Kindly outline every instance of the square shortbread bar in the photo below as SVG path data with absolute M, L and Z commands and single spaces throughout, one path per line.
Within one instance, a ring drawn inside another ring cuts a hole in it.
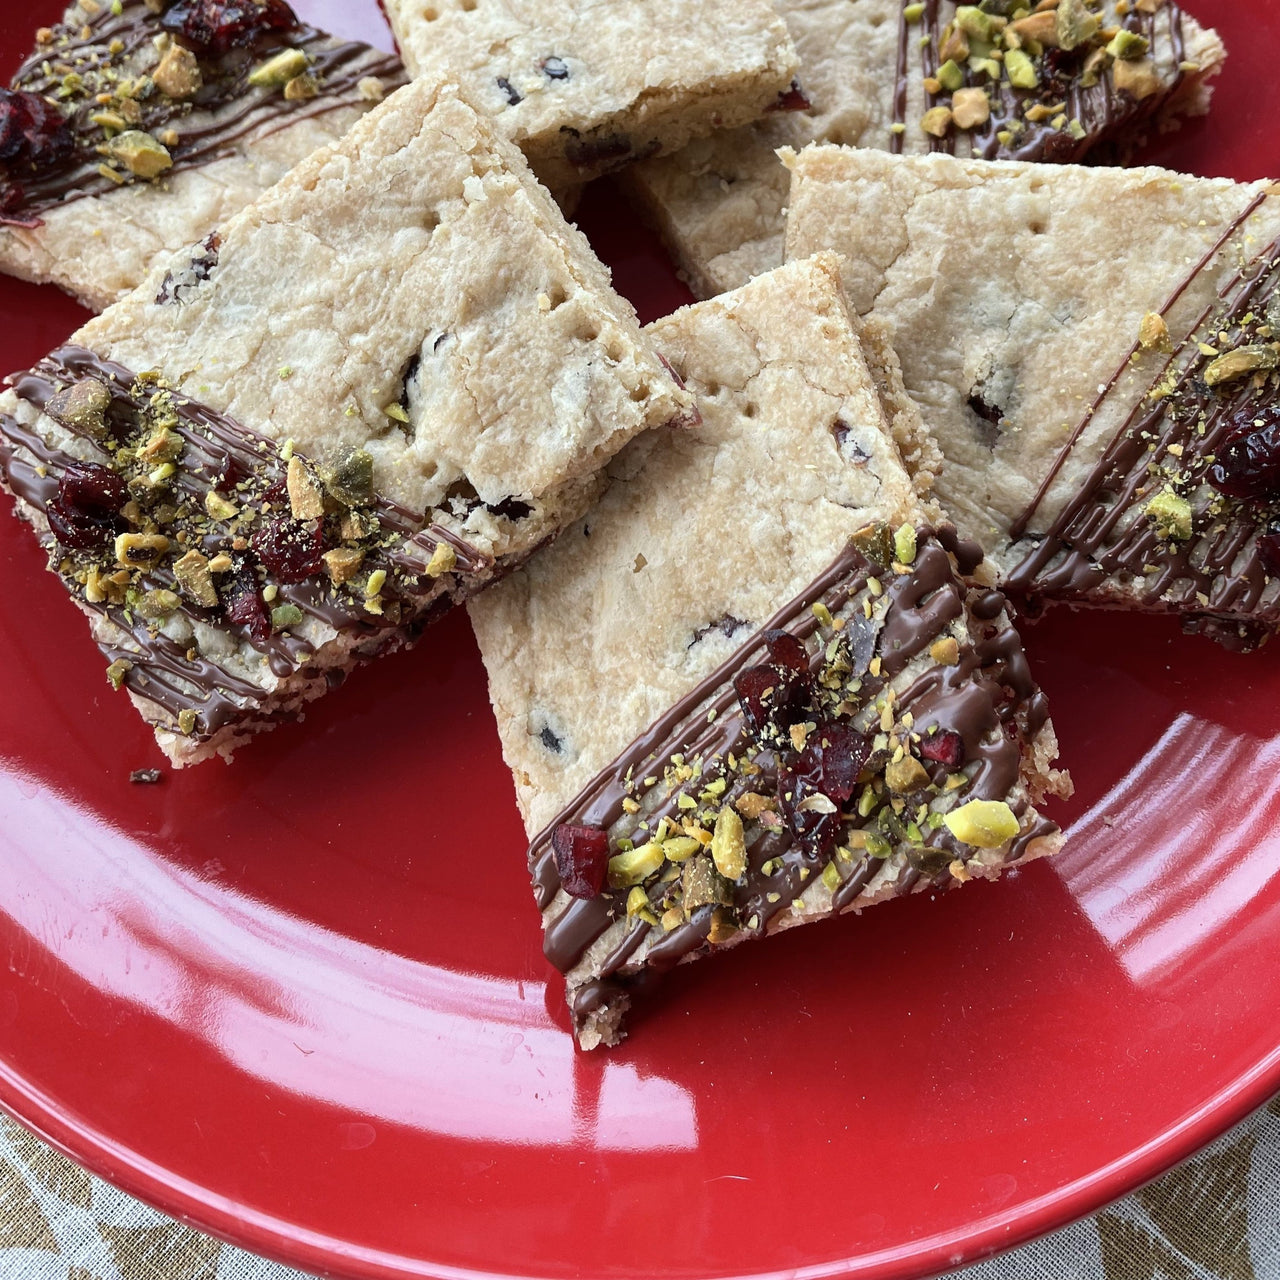
M 776 270 L 739 290 L 657 322 L 650 332 L 701 401 L 701 427 L 638 439 L 611 464 L 612 485 L 600 505 L 517 573 L 471 605 L 507 759 L 531 841 L 530 863 L 550 961 L 565 974 L 574 1027 L 584 1047 L 616 1042 L 632 987 L 641 976 L 753 937 L 918 890 L 947 887 L 1053 850 L 1061 837 L 1034 805 L 1066 782 L 1048 767 L 1057 751 L 1053 731 L 1000 595 L 976 583 L 981 559 L 924 505 L 902 464 L 840 295 L 836 259 L 825 255 Z
M 636 433 L 689 415 L 691 402 L 663 365 L 582 236 L 566 223 L 519 153 L 450 86 L 417 81 L 364 117 L 340 144 L 308 157 L 283 182 L 91 323 L 0 397 L 0 471 L 110 660 L 111 681 L 125 688 L 177 765 L 221 754 L 339 682 L 354 663 L 412 641 L 430 619 L 502 574 L 582 513 L 599 492 L 604 462 Z

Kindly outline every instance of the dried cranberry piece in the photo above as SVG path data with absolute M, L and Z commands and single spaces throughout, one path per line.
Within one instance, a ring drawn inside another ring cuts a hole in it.
M 871 743 L 865 736 L 838 722 L 829 722 L 811 733 L 802 752 L 792 760 L 780 765 L 778 772 L 778 796 L 784 817 L 798 844 L 815 857 L 825 856 L 834 846 L 840 832 L 840 807 L 851 798 L 859 775 L 871 754 Z
M 323 570 L 324 532 L 322 521 L 298 521 L 287 515 L 266 520 L 252 539 L 252 545 L 270 574 L 278 581 L 285 584 L 299 583 Z
M 52 530 L 60 542 L 69 549 L 86 550 L 101 546 L 123 528 L 124 522 L 118 513 L 128 500 L 128 491 L 124 479 L 108 467 L 93 463 L 73 462 L 67 466 L 56 495 L 46 506 L 46 515 Z
M 1208 483 L 1226 496 L 1249 500 L 1257 500 L 1280 493 L 1280 404 L 1270 404 L 1259 408 L 1245 407 L 1230 418 L 1224 443 L 1216 451 L 1216 459 L 1207 472 Z
M 948 730 L 925 736 L 922 740 L 919 748 L 921 756 L 925 759 L 939 763 L 953 769 L 961 766 L 965 757 L 964 742 L 958 733 Z
M 561 824 L 553 830 L 551 843 L 554 860 L 563 887 L 570 896 L 582 899 L 596 898 L 603 890 L 609 857 L 609 844 L 606 832 L 602 828 Z
M 776 666 L 807 676 L 810 670 L 808 653 L 803 643 L 788 632 L 778 630 L 765 633 L 765 638 L 770 660 Z
M 781 112 L 801 111 L 810 109 L 812 104 L 797 80 L 793 80 L 789 88 L 781 93 L 775 101 L 767 109 L 770 113 Z
M 259 582 L 250 557 L 236 556 L 232 571 L 219 583 L 219 593 L 225 615 L 229 622 L 245 628 L 253 640 L 264 644 L 272 634 L 271 622 L 262 596 Z
M 234 48 L 252 44 L 264 33 L 294 30 L 299 24 L 297 17 L 285 0 L 180 0 L 166 11 L 160 23 L 163 29 L 185 40 L 198 50 L 220 55 Z
M 38 94 L 0 88 L 0 162 L 7 164 L 22 162 L 38 167 L 55 165 L 66 159 L 74 148 L 74 137 L 66 120 L 58 109 Z

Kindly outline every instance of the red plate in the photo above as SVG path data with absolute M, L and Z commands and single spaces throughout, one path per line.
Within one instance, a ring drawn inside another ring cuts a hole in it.
M 103 677 L 103 663 L 23 525 L 0 516 L 0 1101 L 82 1163 L 164 1209 L 259 1252 L 343 1276 L 687 1277 L 765 1275 L 901 1277 L 929 1274 L 1061 1225 L 1155 1175 L 1280 1090 L 1280 822 L 1277 652 L 1234 657 L 1161 621 L 1053 614 L 1028 637 L 1079 792 L 1057 814 L 1073 831 L 1069 851 L 992 886 L 894 904 L 679 972 L 618 1053 L 576 1054 L 544 959 L 523 861 L 524 842 L 465 617 L 452 616 L 413 653 L 386 660 L 238 757 L 138 788 L 128 771 L 161 762 L 148 733 Z M 1280 8 L 1200 0 L 1233 49 L 1213 118 L 1160 147 L 1165 162 L 1245 178 L 1275 173 Z M 589 198 L 582 220 L 647 319 L 684 300 L 658 249 L 608 193 Z M 0 283 L 5 367 L 24 367 L 70 332 L 79 313 L 57 293 Z M 53 20 L 62 0 L 41 0 L 0 15 L 0 50 L 12 65 L 38 19 Z M 355 33 L 380 27 L 373 0 L 298 6 Z

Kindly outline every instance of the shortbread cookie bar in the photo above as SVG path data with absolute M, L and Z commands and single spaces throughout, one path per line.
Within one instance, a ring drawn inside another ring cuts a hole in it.
M 1252 647 L 1280 623 L 1280 431 L 1276 407 L 1280 306 L 1275 263 L 1280 249 L 1280 205 L 1270 185 L 1196 179 L 1154 169 L 1108 170 L 961 161 L 943 156 L 908 158 L 825 145 L 788 158 L 793 174 L 787 252 L 800 257 L 826 246 L 848 255 L 842 271 L 852 308 L 886 327 L 900 354 L 904 380 L 945 455 L 936 491 L 964 534 L 981 540 L 1008 586 L 1035 598 L 1166 611 L 1232 645 Z
M 38 31 L 34 52 L 0 96 L 0 269 L 35 281 L 56 283 L 97 311 L 135 288 L 157 260 L 206 236 L 318 147 L 341 137 L 360 116 L 406 79 L 399 60 L 361 43 L 338 40 L 299 21 L 285 0 L 78 0 L 59 25 Z
M 1057 742 L 1001 595 L 975 583 L 981 556 L 921 504 L 899 459 L 839 293 L 836 259 L 826 255 L 766 274 L 741 290 L 659 321 L 650 331 L 701 401 L 703 424 L 693 431 L 637 440 L 612 463 L 613 484 L 600 505 L 549 549 L 471 607 L 500 730 L 532 845 L 529 856 L 549 960 L 565 974 L 574 1027 L 584 1048 L 617 1041 L 632 987 L 641 976 L 789 926 L 1000 871 L 1058 847 L 1060 836 L 1034 805 L 1066 782 L 1049 768 Z
M 336 685 L 356 662 L 410 642 L 432 618 L 495 579 L 585 510 L 601 488 L 600 468 L 634 434 L 691 413 L 691 402 L 658 358 L 582 236 L 568 225 L 518 153 L 450 87 L 417 81 L 361 120 L 342 142 L 305 160 L 285 180 L 86 327 L 0 396 L 0 474 L 50 553 L 50 563 L 89 618 L 116 685 L 125 687 L 176 765 L 228 754 L 238 743 Z
M 957 6 L 948 0 L 923 4 L 894 0 L 862 0 L 839 4 L 778 0 L 801 58 L 803 84 L 811 109 L 699 140 L 675 155 L 648 161 L 627 173 L 627 181 L 661 232 L 696 294 L 707 298 L 781 262 L 787 175 L 775 156 L 776 148 L 824 141 L 912 153 L 951 150 L 962 156 L 1059 162 L 1079 160 L 1092 149 L 1124 154 L 1154 125 L 1165 128 L 1176 115 L 1204 113 L 1209 100 L 1208 80 L 1220 67 L 1225 55 L 1217 34 L 1202 28 L 1172 0 L 1140 0 L 1119 17 L 1114 6 L 1088 0 L 1032 5 Z
M 567 188 L 642 157 L 672 150 L 716 128 L 731 128 L 804 103 L 792 84 L 797 68 L 796 53 L 784 22 L 765 0 L 459 0 L 386 0 L 385 6 L 408 67 L 413 73 L 455 76 L 477 105 L 493 114 L 501 131 L 523 148 L 538 176 L 555 190 Z

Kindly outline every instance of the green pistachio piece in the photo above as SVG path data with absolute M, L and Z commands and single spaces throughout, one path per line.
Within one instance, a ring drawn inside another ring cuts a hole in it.
M 106 152 L 126 167 L 134 175 L 145 180 L 152 180 L 172 167 L 173 162 L 169 151 L 152 136 L 139 130 L 128 130 L 105 143 Z
M 1145 513 L 1154 524 L 1160 537 L 1173 541 L 1186 541 L 1192 536 L 1192 508 L 1187 500 L 1166 487 L 1146 504 Z
M 1039 79 L 1031 58 L 1022 50 L 1009 50 L 1005 58 L 1005 65 L 1011 85 L 1017 88 L 1034 89 L 1039 86 Z
M 1135 61 L 1145 57 L 1150 47 L 1149 39 L 1137 33 L 1121 28 L 1106 47 L 1106 51 L 1115 59 L 1125 61 Z
M 255 87 L 268 88 L 284 87 L 292 80 L 308 71 L 309 62 L 305 53 L 298 49 L 287 49 L 264 62 L 254 69 L 249 76 L 249 83 Z
M 944 89 L 949 92 L 953 92 L 963 87 L 964 83 L 964 73 L 960 66 L 953 60 L 948 60 L 940 66 L 936 74 L 938 80 Z
M 639 884 L 663 866 L 664 856 L 661 845 L 653 840 L 632 850 L 620 853 L 609 859 L 608 868 L 608 883 L 611 888 L 624 888 Z
M 885 776 L 886 782 L 892 792 L 901 795 L 916 791 L 928 784 L 929 776 L 922 764 L 912 756 L 906 755 L 901 760 L 891 763 L 886 767 Z
M 917 536 L 914 528 L 910 523 L 905 523 L 894 533 L 894 560 L 903 565 L 909 565 L 914 562 L 917 552 Z
M 1060 0 L 1059 6 L 1056 12 L 1056 29 L 1059 46 L 1064 50 L 1071 51 L 1091 41 L 1098 33 L 1100 26 L 1099 18 L 1091 12 L 1083 0 Z
M 737 881 L 744 873 L 746 868 L 746 847 L 742 820 L 732 807 L 726 806 L 721 811 L 714 826 L 711 850 L 716 868 L 726 879 Z
M 323 478 L 329 494 L 349 508 L 369 503 L 373 496 L 374 464 L 372 456 L 364 449 L 355 449 L 344 460 Z
M 1007 803 L 998 801 L 973 800 L 944 816 L 945 824 L 958 841 L 979 848 L 998 848 L 1016 836 L 1020 829 L 1018 820 Z
M 290 603 L 273 608 L 271 615 L 272 629 L 277 632 L 288 630 L 301 624 L 304 617 L 300 608 Z
M 111 405 L 111 395 L 106 385 L 93 377 L 83 379 L 53 396 L 47 403 L 46 410 L 50 416 L 64 425 L 99 439 L 107 434 L 106 414 Z
M 1251 345 L 1240 347 L 1216 358 L 1204 369 L 1203 378 L 1207 385 L 1214 386 L 1246 376 L 1256 372 L 1275 369 L 1280 361 L 1276 348 L 1269 345 Z

